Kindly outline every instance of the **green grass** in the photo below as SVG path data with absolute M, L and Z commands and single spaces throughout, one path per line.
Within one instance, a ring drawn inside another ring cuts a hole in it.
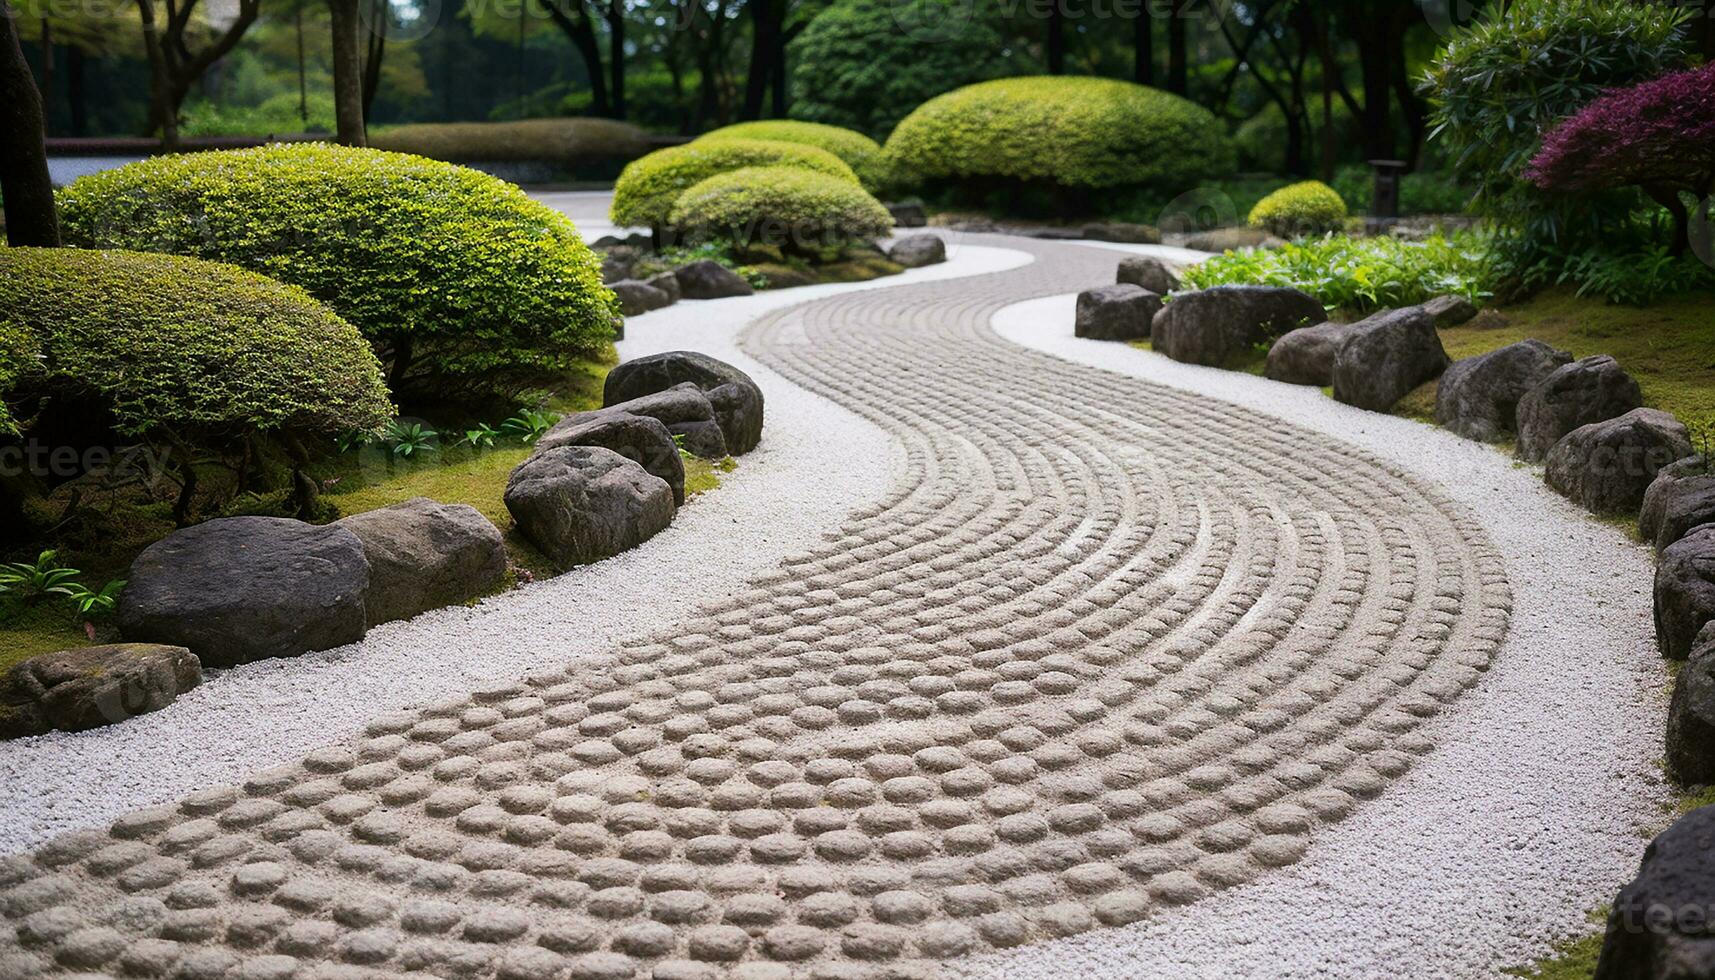
M 1590 980 L 1594 973 L 1603 941 L 1603 927 L 1607 913 L 1605 908 L 1592 913 L 1589 920 L 1596 931 L 1564 941 L 1556 946 L 1554 952 L 1548 956 L 1532 963 L 1503 970 L 1505 974 L 1530 980 Z

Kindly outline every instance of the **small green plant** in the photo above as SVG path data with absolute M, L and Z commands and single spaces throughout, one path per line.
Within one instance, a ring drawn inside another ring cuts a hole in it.
M 10 599 L 27 606 L 32 605 L 49 596 L 70 596 L 80 570 L 59 566 L 57 552 L 51 549 L 42 551 L 35 563 L 19 562 L 0 565 L 0 592 Z
M 1289 238 L 1320 235 L 1341 230 L 1347 215 L 1346 203 L 1331 187 L 1318 181 L 1304 181 L 1280 189 L 1263 198 L 1250 212 L 1247 220 L 1251 226 L 1265 229 L 1278 236 Z
M 126 580 L 110 580 L 98 591 L 92 591 L 80 583 L 73 583 L 68 586 L 67 595 L 81 620 L 88 621 L 105 618 L 112 615 L 115 610 L 119 593 L 126 584 Z
M 688 460 L 696 458 L 686 447 L 687 436 L 682 433 L 676 433 L 672 435 L 674 443 L 682 459 Z
M 499 431 L 517 438 L 527 444 L 533 444 L 553 426 L 559 419 L 557 415 L 537 410 L 524 410 L 503 422 Z
M 1685 422 L 1689 432 L 1696 462 L 1694 472 L 1705 474 L 1715 473 L 1715 417 L 1706 417 Z
M 419 423 L 394 420 L 381 435 L 381 439 L 387 444 L 393 454 L 402 457 L 410 457 L 420 452 L 432 452 L 437 448 L 438 432 Z
M 336 435 L 335 444 L 339 453 L 344 454 L 371 444 L 376 440 L 376 433 L 365 430 L 352 430 Z
M 496 439 L 503 435 L 502 431 L 491 426 L 486 423 L 479 423 L 474 427 L 465 431 L 463 439 L 464 444 L 476 448 L 493 448 L 496 443 Z
M 1458 294 L 1475 301 L 1490 297 L 1496 275 L 1487 236 L 1470 231 L 1449 237 L 1435 236 L 1424 242 L 1409 242 L 1387 237 L 1355 238 L 1339 235 L 1301 241 L 1271 250 L 1230 251 L 1187 269 L 1183 277 L 1186 286 L 1199 289 L 1226 284 L 1252 284 L 1293 287 L 1306 292 L 1330 309 L 1343 308 L 1356 312 L 1413 305 L 1442 294 Z

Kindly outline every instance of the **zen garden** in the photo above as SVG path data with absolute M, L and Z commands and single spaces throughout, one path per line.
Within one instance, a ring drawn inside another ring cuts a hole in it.
M 0 0 L 0 976 L 212 980 L 1277 980 L 1715 980 L 1715 5 L 1675 0 Z

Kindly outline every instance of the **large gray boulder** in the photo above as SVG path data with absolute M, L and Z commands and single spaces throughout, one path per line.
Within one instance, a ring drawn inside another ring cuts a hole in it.
M 1705 626 L 1715 619 L 1715 523 L 1697 527 L 1661 552 L 1654 581 L 1653 609 L 1658 649 L 1665 658 L 1682 661 L 1690 654 L 1694 641 Z
M 1694 641 L 1686 661 L 1676 676 L 1670 704 L 1665 737 L 1667 774 L 1676 782 L 1685 787 L 1715 784 L 1715 623 L 1709 623 L 1701 629 Z
M 1074 335 L 1081 338 L 1119 341 L 1148 340 L 1151 336 L 1153 318 L 1162 307 L 1160 296 L 1139 286 L 1131 284 L 1117 284 L 1086 290 L 1076 297 Z
M 1517 456 L 1529 462 L 1541 461 L 1562 437 L 1581 426 L 1618 417 L 1642 405 L 1641 392 L 1636 382 L 1608 355 L 1597 355 L 1576 360 L 1553 371 L 1520 399 L 1517 410 Z
M 370 567 L 369 584 L 364 601 L 367 625 L 410 618 L 429 610 L 456 604 L 493 592 L 505 577 L 508 559 L 500 530 L 472 506 L 461 504 L 446 505 L 421 496 L 395 504 L 344 518 L 339 523 L 359 538 Z
M 1434 321 L 1437 327 L 1443 329 L 1463 324 L 1477 315 L 1478 310 L 1471 301 L 1462 296 L 1449 294 L 1434 297 L 1421 305 Z
M 642 257 L 639 250 L 628 245 L 620 244 L 616 242 L 599 253 L 601 260 L 601 275 L 604 283 L 614 283 L 631 278 L 633 269 Z
M 885 203 L 885 206 L 894 220 L 896 226 L 903 227 L 922 227 L 927 225 L 927 219 L 924 205 L 921 200 L 911 199 L 906 201 Z
M 943 239 L 934 234 L 917 234 L 900 238 L 890 247 L 887 253 L 889 259 L 906 268 L 916 268 L 944 262 L 946 258 L 946 247 Z
M 1659 470 L 1647 489 L 1639 513 L 1639 530 L 1641 539 L 1651 542 L 1659 550 L 1678 540 L 1694 526 L 1715 522 L 1715 468 L 1704 456 L 1688 456 Z
M 1661 468 L 1690 455 L 1692 450 L 1688 431 L 1672 414 L 1642 407 L 1615 418 L 1578 427 L 1556 443 L 1545 460 L 1545 479 L 1549 486 L 1595 513 L 1638 513 L 1647 489 Z
M 1154 226 L 1138 223 L 1109 221 L 1092 223 L 1084 225 L 1081 231 L 1081 237 L 1087 240 L 1134 244 L 1159 244 L 1162 239 L 1161 231 Z
M 685 474 L 683 460 L 671 433 L 660 420 L 627 412 L 602 410 L 575 414 L 562 419 L 538 440 L 533 454 L 538 455 L 548 450 L 571 445 L 596 446 L 610 450 L 637 463 L 650 473 L 666 482 L 672 490 L 675 504 L 683 504 Z
M 666 482 L 646 472 L 641 466 L 609 450 L 598 447 L 562 446 L 531 457 L 511 473 L 503 498 L 521 533 L 562 570 L 616 555 L 643 542 L 670 524 L 675 511 L 672 493 Z
M 1159 295 L 1164 295 L 1179 289 L 1181 284 L 1177 276 L 1161 259 L 1151 256 L 1131 256 L 1121 260 L 1116 270 L 1116 282 L 1132 284 Z
M 80 648 L 38 655 L 16 664 L 0 675 L 0 739 L 46 733 L 50 730 L 79 731 L 112 724 L 167 706 L 180 694 L 198 686 L 202 678 L 201 663 L 188 649 L 176 646 L 130 643 Z
M 676 273 L 671 270 L 655 274 L 642 281 L 646 284 L 660 291 L 667 296 L 668 304 L 677 303 L 682 297 L 682 290 Z
M 705 259 L 689 263 L 674 270 L 683 297 L 689 299 L 711 299 L 750 295 L 755 291 L 743 277 L 712 260 Z
M 1286 383 L 1325 387 L 1332 384 L 1335 355 L 1340 345 L 1362 327 L 1360 323 L 1327 322 L 1290 331 L 1276 340 L 1269 348 L 1264 373 L 1267 378 Z
M 1441 344 L 1433 319 L 1419 306 L 1380 312 L 1358 323 L 1358 328 L 1344 339 L 1336 350 L 1332 380 L 1334 398 L 1342 402 L 1373 411 L 1387 411 L 1401 398 L 1419 386 L 1439 376 L 1451 362 Z
M 350 530 L 337 524 L 318 526 L 291 519 L 266 517 L 238 517 L 213 520 L 176 531 L 145 549 L 132 564 L 119 604 L 117 622 L 125 640 L 186 647 L 207 667 L 224 667 L 272 657 L 286 657 L 356 642 L 364 637 L 367 621 L 364 600 L 369 587 L 369 565 L 361 542 Z
M 626 316 L 636 316 L 670 305 L 673 301 L 668 294 L 655 286 L 645 282 L 633 279 L 625 279 L 607 284 L 620 301 L 622 313 Z
M 713 407 L 705 393 L 692 382 L 684 382 L 665 390 L 615 403 L 601 409 L 574 415 L 572 419 L 583 420 L 593 416 L 627 414 L 656 419 L 664 424 L 673 437 L 682 437 L 685 450 L 703 458 L 720 459 L 728 454 L 724 436 Z
M 1178 361 L 1217 367 L 1228 365 L 1249 355 L 1257 346 L 1297 327 L 1326 321 L 1326 314 L 1318 300 L 1300 291 L 1286 287 L 1230 285 L 1178 294 L 1153 318 L 1152 349 Z
M 705 354 L 689 351 L 672 351 L 639 358 L 620 364 L 609 373 L 604 386 L 604 406 L 612 406 L 688 383 L 700 390 L 711 406 L 725 443 L 723 454 L 741 455 L 755 448 L 760 440 L 764 422 L 764 396 L 759 386 L 742 370 Z
M 1715 976 L 1715 932 L 1711 932 L 1711 909 L 1715 907 L 1715 806 L 1704 806 L 1689 812 L 1653 839 L 1644 851 L 1637 877 L 1621 888 L 1612 905 L 1593 980 L 1694 980 Z
M 1571 355 L 1534 339 L 1529 339 L 1474 357 L 1455 362 L 1444 373 L 1437 388 L 1435 414 L 1438 423 L 1466 438 L 1494 443 L 1516 429 L 1517 404 L 1524 395 L 1560 366 L 1570 363 Z

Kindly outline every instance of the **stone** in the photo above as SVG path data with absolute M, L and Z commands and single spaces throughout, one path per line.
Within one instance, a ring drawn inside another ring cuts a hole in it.
M 639 250 L 629 246 L 617 243 L 601 252 L 601 275 L 604 283 L 614 283 L 631 278 L 633 269 L 641 257 Z
M 1235 226 L 1208 230 L 1191 234 L 1184 240 L 1184 247 L 1198 251 L 1217 253 L 1248 248 L 1275 248 L 1286 243 L 1282 240 L 1259 229 Z
M 1125 341 L 1150 339 L 1153 319 L 1162 307 L 1160 295 L 1133 284 L 1116 284 L 1087 290 L 1077 295 L 1074 336 L 1090 339 Z
M 1646 490 L 1639 514 L 1640 537 L 1660 550 L 1680 539 L 1692 528 L 1702 524 L 1715 522 L 1715 469 L 1704 456 L 1698 455 L 1679 460 L 1659 470 Z
M 445 505 L 421 496 L 396 504 L 347 517 L 337 522 L 358 537 L 370 567 L 369 584 L 363 599 L 368 626 L 394 620 L 408 619 L 430 609 L 457 604 L 492 592 L 506 576 L 507 557 L 501 531 L 475 508 L 465 504 Z
M 1359 324 L 1327 322 L 1286 332 L 1270 346 L 1265 365 L 1265 377 L 1285 383 L 1326 387 L 1332 384 L 1334 361 L 1339 345 L 1359 329 Z
M 668 297 L 668 304 L 677 303 L 682 297 L 682 289 L 676 274 L 670 270 L 653 275 L 642 281 L 647 285 L 659 290 Z
M 1180 288 L 1181 284 L 1176 274 L 1161 260 L 1152 256 L 1132 256 L 1121 260 L 1117 268 L 1116 283 L 1131 283 L 1158 295 L 1165 295 Z
M 1653 609 L 1658 649 L 1663 656 L 1673 660 L 1684 660 L 1690 655 L 1696 638 L 1715 617 L 1715 523 L 1696 528 L 1661 552 L 1654 581 Z
M 595 446 L 608 449 L 640 465 L 644 470 L 666 482 L 672 491 L 676 506 L 684 501 L 684 467 L 682 457 L 670 431 L 659 419 L 622 411 L 599 410 L 572 414 L 562 419 L 538 439 L 532 456 L 563 446 Z
M 184 647 L 136 643 L 124 643 L 80 648 L 38 655 L 18 663 L 0 675 L 0 739 L 40 734 L 52 729 L 80 731 L 112 724 L 171 704 L 179 694 L 196 687 L 202 680 L 200 661 Z
M 1257 346 L 1298 327 L 1324 322 L 1327 315 L 1318 301 L 1303 292 L 1285 287 L 1228 285 L 1178 294 L 1154 316 L 1152 338 L 1154 350 L 1178 361 L 1217 367 L 1227 366 L 1252 354 Z
M 1554 445 L 1545 462 L 1546 484 L 1594 513 L 1638 513 L 1646 491 L 1660 469 L 1692 454 L 1688 430 L 1669 413 L 1641 407 L 1616 418 L 1584 425 L 1567 434 Z
M 690 351 L 671 351 L 626 361 L 610 371 L 604 386 L 604 405 L 611 406 L 647 395 L 675 389 L 688 383 L 701 391 L 711 407 L 724 439 L 724 454 L 740 455 L 754 449 L 760 441 L 764 420 L 764 397 L 760 388 L 747 373 L 730 364 L 701 353 Z
M 1576 360 L 1555 370 L 1520 398 L 1517 411 L 1517 456 L 1529 462 L 1540 462 L 1562 437 L 1581 426 L 1617 417 L 1642 406 L 1641 392 L 1636 382 L 1609 356 L 1597 355 Z
M 707 395 L 694 383 L 684 382 L 662 391 L 612 403 L 602 409 L 576 415 L 574 419 L 601 414 L 631 414 L 655 419 L 663 423 L 672 436 L 683 436 L 683 445 L 686 450 L 702 458 L 723 459 L 728 453 L 724 434 Z
M 1161 240 L 1161 231 L 1156 227 L 1139 223 L 1117 222 L 1102 222 L 1083 225 L 1082 237 L 1089 240 L 1136 244 L 1159 244 Z
M 1418 386 L 1439 376 L 1450 363 L 1431 319 L 1419 306 L 1380 312 L 1359 322 L 1358 329 L 1342 341 L 1336 350 L 1332 382 L 1336 400 L 1372 411 L 1385 411 Z
M 1571 355 L 1531 338 L 1481 355 L 1457 361 L 1446 370 L 1437 387 L 1435 411 L 1436 421 L 1457 434 L 1476 441 L 1495 442 L 1516 429 L 1517 404 L 1522 397 L 1556 369 L 1572 360 Z
M 888 250 L 887 255 L 892 261 L 906 268 L 917 268 L 946 261 L 946 247 L 943 239 L 933 234 L 917 234 L 899 238 Z
M 750 284 L 741 276 L 712 260 L 703 259 L 679 267 L 673 271 L 681 288 L 682 296 L 687 299 L 712 299 L 751 295 L 754 291 Z
M 1685 788 L 1715 784 L 1715 623 L 1709 623 L 1699 631 L 1685 662 L 1675 679 L 1666 728 L 1666 767 L 1668 776 Z
M 1711 934 L 1710 909 L 1715 906 L 1715 806 L 1704 806 L 1689 812 L 1652 840 L 1644 852 L 1636 878 L 1621 888 L 1612 905 L 1593 980 L 1640 980 L 1715 976 L 1715 934 Z
M 1461 295 L 1445 294 L 1433 298 L 1422 304 L 1422 308 L 1434 321 L 1437 329 L 1445 329 L 1465 323 L 1475 317 L 1478 311 L 1474 303 Z
M 896 226 L 903 227 L 924 227 L 927 223 L 927 218 L 923 204 L 920 200 L 912 199 L 906 201 L 889 203 L 885 205 L 894 220 Z
M 122 635 L 126 640 L 188 647 L 204 667 L 222 667 L 342 646 L 364 638 L 367 620 L 363 601 L 369 587 L 369 567 L 360 539 L 341 525 L 316 526 L 292 519 L 265 517 L 238 517 L 213 520 L 176 531 L 145 549 L 132 564 L 116 617 Z
M 622 313 L 628 317 L 641 315 L 650 311 L 668 306 L 673 302 L 666 292 L 646 282 L 628 278 L 606 284 L 613 291 L 620 301 Z
M 592 562 L 621 553 L 653 536 L 669 524 L 675 512 L 672 492 L 666 482 L 646 472 L 641 466 L 610 450 L 598 447 L 562 446 L 531 457 L 511 473 L 503 499 L 522 533 L 561 569 Z

